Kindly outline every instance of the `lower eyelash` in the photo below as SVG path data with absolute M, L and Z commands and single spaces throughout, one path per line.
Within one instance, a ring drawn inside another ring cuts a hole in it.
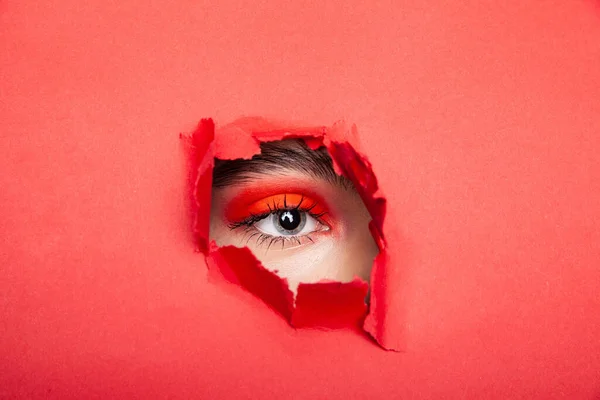
M 258 231 L 253 228 L 253 224 L 249 224 L 244 227 L 244 232 L 249 235 L 246 239 L 246 246 L 254 237 L 257 245 L 261 246 L 267 243 L 267 250 L 277 243 L 281 243 L 282 249 L 284 248 L 286 243 L 292 243 L 300 245 L 302 244 L 302 240 L 307 240 L 314 244 L 314 241 L 310 235 L 311 234 L 300 236 L 272 236 Z M 238 225 L 238 228 L 245 225 Z M 235 227 L 230 229 L 236 229 Z
M 280 242 L 283 250 L 286 243 L 294 243 L 300 245 L 302 244 L 301 239 L 297 236 L 271 236 L 266 234 L 260 233 L 256 243 L 261 246 L 266 242 L 268 242 L 266 250 L 269 250 L 272 246 L 278 242 Z M 301 237 L 301 238 L 309 240 L 312 242 L 314 242 L 309 235 L 305 235 Z

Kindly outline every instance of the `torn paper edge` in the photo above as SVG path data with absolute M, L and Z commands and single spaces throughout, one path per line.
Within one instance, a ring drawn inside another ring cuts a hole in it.
M 245 117 L 239 126 L 235 122 L 224 127 L 216 135 L 214 122 L 210 119 L 203 119 L 191 136 L 181 135 L 193 147 L 192 166 L 197 172 L 194 188 L 196 213 L 194 228 L 200 250 L 206 257 L 209 270 L 220 275 L 227 281 L 241 286 L 262 300 L 270 307 L 287 319 L 292 326 L 332 329 L 345 328 L 360 328 L 369 333 L 379 345 L 388 350 L 398 350 L 386 346 L 385 323 L 387 305 L 385 284 L 389 262 L 383 231 L 383 225 L 386 209 L 386 201 L 379 189 L 376 177 L 367 158 L 358 151 L 360 141 L 355 124 L 349 130 L 344 122 L 339 122 L 330 127 L 291 128 L 275 127 L 263 118 Z M 248 248 L 238 248 L 231 246 L 217 247 L 209 238 L 212 174 L 215 158 L 223 159 L 248 158 L 260 153 L 260 143 L 292 138 L 304 140 L 311 149 L 326 147 L 333 161 L 335 171 L 351 180 L 355 186 L 372 217 L 369 227 L 380 251 L 374 260 L 371 275 L 370 304 L 368 308 L 364 301 L 369 287 L 367 283 L 359 279 L 347 283 L 335 282 L 301 283 L 295 301 L 285 279 L 264 268 Z M 232 137 L 236 138 L 234 147 L 226 140 Z

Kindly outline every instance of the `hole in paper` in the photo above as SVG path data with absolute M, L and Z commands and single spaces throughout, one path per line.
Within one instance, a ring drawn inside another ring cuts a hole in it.
M 271 123 L 261 118 L 245 118 L 219 129 L 216 134 L 212 120 L 203 120 L 190 139 L 196 149 L 197 173 L 195 192 L 197 203 L 196 228 L 200 250 L 206 255 L 210 270 L 251 292 L 284 317 L 295 327 L 344 328 L 364 328 L 377 340 L 383 314 L 377 297 L 383 284 L 380 268 L 385 251 L 382 227 L 385 210 L 385 200 L 377 196 L 377 182 L 368 161 L 358 153 L 352 143 L 357 137 L 355 128 L 347 129 L 342 123 L 331 127 L 291 128 Z M 373 288 L 369 293 L 369 282 Z

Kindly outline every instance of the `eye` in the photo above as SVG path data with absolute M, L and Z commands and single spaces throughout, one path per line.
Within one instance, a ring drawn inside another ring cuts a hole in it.
M 255 228 L 264 234 L 277 237 L 282 236 L 304 236 L 309 234 L 318 230 L 326 230 L 329 228 L 322 224 L 315 218 L 305 211 L 294 209 L 284 209 L 273 212 L 263 219 L 254 224 Z
M 314 243 L 312 233 L 330 231 L 333 220 L 329 215 L 324 200 L 300 193 L 280 193 L 275 195 L 260 196 L 259 200 L 247 200 L 245 196 L 240 196 L 238 202 L 232 201 L 226 213 L 230 222 L 229 226 L 231 230 L 242 228 L 247 243 L 252 239 L 256 240 L 257 245 L 265 245 L 269 248 L 273 243 L 280 242 L 284 250 L 288 244 L 301 244 Z

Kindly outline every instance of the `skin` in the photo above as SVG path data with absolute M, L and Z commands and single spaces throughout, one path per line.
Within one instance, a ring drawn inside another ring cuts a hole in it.
M 287 279 L 290 288 L 295 294 L 299 283 L 314 283 L 324 280 L 349 282 L 358 277 L 368 282 L 373 261 L 379 250 L 371 235 L 368 226 L 371 218 L 358 193 L 352 188 L 347 188 L 295 171 L 282 169 L 254 177 L 249 182 L 213 189 L 210 232 L 211 238 L 218 246 L 233 245 L 239 247 L 247 246 L 264 267 Z M 319 199 L 319 205 L 327 210 L 323 223 L 318 230 L 309 234 L 310 240 L 306 237 L 299 237 L 300 243 L 289 241 L 283 243 L 278 241 L 268 248 L 268 241 L 261 245 L 257 239 L 256 228 L 241 227 L 231 230 L 230 225 L 233 221 L 228 216 L 232 204 L 236 204 L 236 210 L 243 209 L 245 203 L 251 203 L 264 194 L 273 195 L 287 193 L 291 187 L 296 194 L 304 190 L 313 194 Z M 263 194 L 256 194 L 257 187 L 261 189 Z

